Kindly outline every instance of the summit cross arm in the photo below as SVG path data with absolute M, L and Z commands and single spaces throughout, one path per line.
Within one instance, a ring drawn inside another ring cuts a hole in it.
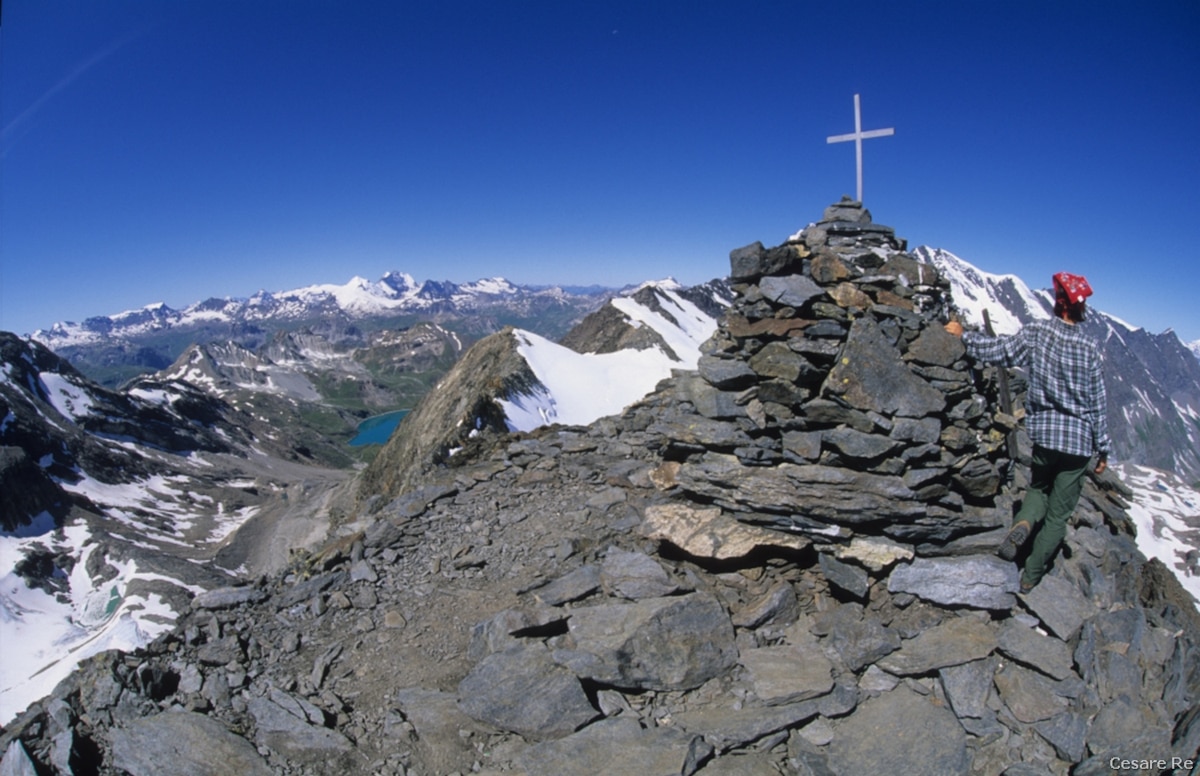
M 855 132 L 848 134 L 831 136 L 827 138 L 827 144 L 841 142 L 854 141 L 856 148 L 857 182 L 857 198 L 858 202 L 863 202 L 863 163 L 862 140 L 894 135 L 894 128 L 879 129 L 866 131 L 862 131 L 860 95 L 855 93 L 854 98 L 855 124 Z

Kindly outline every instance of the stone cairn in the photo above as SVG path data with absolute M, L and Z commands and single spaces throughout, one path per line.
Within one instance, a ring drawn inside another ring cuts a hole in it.
M 678 393 L 696 408 L 691 433 L 675 441 L 665 457 L 681 460 L 676 480 L 691 498 L 721 506 L 743 520 L 805 534 L 842 556 L 860 553 L 898 557 L 949 555 L 997 544 L 1011 513 L 1011 497 L 999 488 L 1010 468 L 1004 438 L 1018 423 L 1014 417 L 993 411 L 976 386 L 961 343 L 941 327 L 950 314 L 949 285 L 934 268 L 913 259 L 890 227 L 875 225 L 861 203 L 846 200 L 825 210 L 824 218 L 774 249 L 754 244 L 731 253 L 731 277 L 738 297 L 705 348 L 697 372 L 680 375 Z M 1001 607 L 1011 605 L 1011 567 L 987 559 L 974 563 L 972 573 L 985 573 Z M 856 574 L 850 591 L 865 592 L 865 577 Z M 835 559 L 822 555 L 831 570 Z

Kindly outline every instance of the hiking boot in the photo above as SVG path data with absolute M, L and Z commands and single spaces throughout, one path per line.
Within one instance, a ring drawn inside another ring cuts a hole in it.
M 1005 561 L 1013 561 L 1017 553 L 1028 538 L 1031 530 L 1031 525 L 1023 520 L 1015 524 L 998 548 L 996 554 Z
M 1020 582 L 1020 593 L 1023 595 L 1027 594 L 1034 588 L 1036 583 L 1029 582 L 1022 578 Z

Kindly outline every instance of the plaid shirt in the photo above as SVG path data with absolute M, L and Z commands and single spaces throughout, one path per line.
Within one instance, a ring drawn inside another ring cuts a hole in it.
M 1111 451 L 1106 412 L 1106 393 L 1101 370 L 1102 358 L 1097 344 L 1077 327 L 1056 318 L 1028 324 L 1014 335 L 993 338 L 974 332 L 963 333 L 963 342 L 968 354 L 979 361 L 1011 367 L 1026 367 L 1028 374 L 1028 391 L 1026 400 L 1027 432 L 1034 443 L 1042 447 L 1073 455 L 1091 456 L 1095 452 L 1107 454 Z

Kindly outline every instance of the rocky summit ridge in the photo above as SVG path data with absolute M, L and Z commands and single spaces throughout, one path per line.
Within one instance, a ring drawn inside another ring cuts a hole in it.
M 858 203 L 844 200 L 787 243 L 770 249 L 757 243 L 730 254 L 734 300 L 694 371 L 680 370 L 639 403 L 587 426 L 551 426 L 515 435 L 485 424 L 461 450 L 407 448 L 394 466 L 419 468 L 422 476 L 360 482 L 359 512 L 345 518 L 335 541 L 276 575 L 198 595 L 176 628 L 137 653 L 98 654 L 0 734 L 4 773 L 549 774 L 1094 774 L 1145 771 L 1138 762 L 1165 762 L 1158 772 L 1189 773 L 1200 752 L 1200 626 L 1194 604 L 1168 570 L 1137 551 L 1123 487 L 1114 474 L 1089 477 L 1063 552 L 1042 585 L 1018 598 L 1016 566 L 992 556 L 1022 491 L 1027 444 L 1016 417 L 997 411 L 994 373 L 969 369 L 958 341 L 941 330 L 951 302 L 946 281 Z

